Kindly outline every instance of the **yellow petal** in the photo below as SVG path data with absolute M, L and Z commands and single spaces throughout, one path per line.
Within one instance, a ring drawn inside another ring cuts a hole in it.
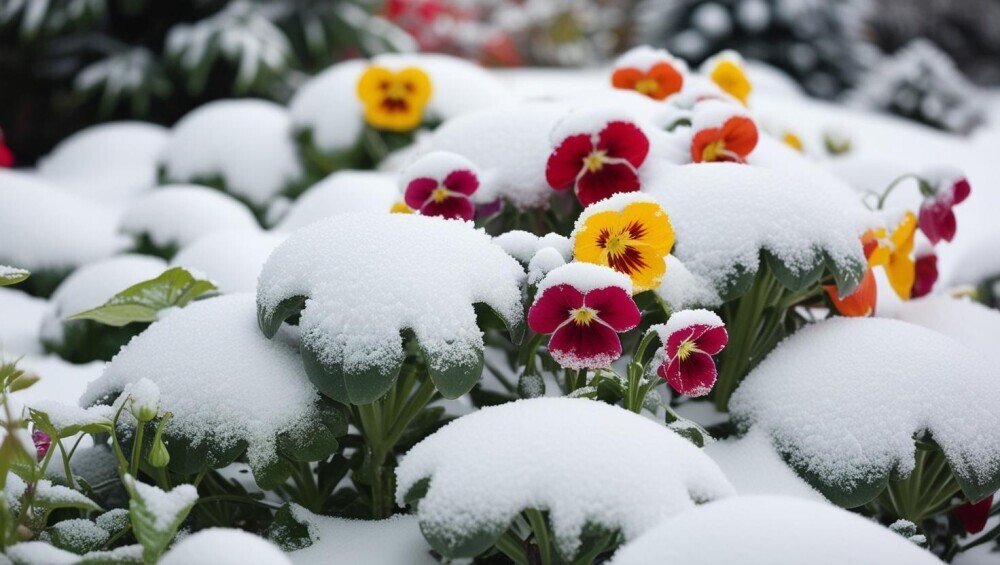
M 916 216 L 908 211 L 903 219 L 889 237 L 893 247 L 885 267 L 888 278 L 893 289 L 902 300 L 909 300 L 915 279 L 915 263 L 911 255 L 913 249 L 915 232 L 917 224 Z
M 735 62 L 728 60 L 723 60 L 717 64 L 711 73 L 710 77 L 721 89 L 739 100 L 746 106 L 748 96 L 751 90 L 751 85 L 742 68 Z
M 381 103 L 383 92 L 381 86 L 382 83 L 393 80 L 395 74 L 386 68 L 378 66 L 371 66 L 363 73 L 358 82 L 357 87 L 357 92 L 358 98 L 366 104 L 372 104 L 377 105 Z
M 670 253 L 675 241 L 675 236 L 668 216 L 659 204 L 651 202 L 637 202 L 627 205 L 622 213 L 623 223 L 627 225 L 636 223 L 643 227 L 644 234 L 639 243 L 647 248 L 652 255 L 659 255 L 661 259 Z
M 574 256 L 577 261 L 602 265 L 607 265 L 607 255 L 604 249 L 597 244 L 602 232 L 615 233 L 623 228 L 621 213 L 614 211 L 607 211 L 594 214 L 587 218 L 581 231 L 574 235 Z
M 405 82 L 412 86 L 411 98 L 410 100 L 411 104 L 422 107 L 430 99 L 432 92 L 431 80 L 427 74 L 421 69 L 414 67 L 407 67 L 398 73 L 397 79 Z

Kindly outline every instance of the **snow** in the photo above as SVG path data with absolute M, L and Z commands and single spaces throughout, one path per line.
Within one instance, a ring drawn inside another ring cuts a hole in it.
M 511 230 L 498 235 L 494 237 L 494 243 L 502 248 L 509 255 L 522 263 L 528 263 L 538 250 L 538 236 L 529 232 L 521 230 Z
M 742 438 L 732 438 L 712 443 L 705 447 L 704 451 L 720 468 L 736 489 L 738 495 L 749 495 L 766 494 L 789 496 L 826 503 L 826 498 L 796 474 L 791 468 L 786 465 L 765 434 L 757 430 L 752 430 Z
M 990 364 L 962 344 L 931 330 L 896 320 L 865 318 L 835 318 L 806 327 L 780 344 L 747 377 L 730 400 L 731 416 L 744 428 L 763 430 L 792 464 L 817 475 L 824 484 L 845 490 L 883 479 L 894 467 L 905 477 L 914 467 L 914 434 L 926 429 L 942 447 L 957 475 L 968 478 L 971 474 L 986 480 L 1000 470 L 1000 418 L 993 408 L 1000 389 Z
M 687 65 L 684 61 L 674 57 L 667 51 L 663 49 L 657 49 L 645 45 L 635 47 L 618 57 L 614 64 L 614 68 L 625 68 L 629 67 L 647 71 L 653 66 L 658 63 L 665 62 L 669 63 L 683 75 L 686 75 L 688 70 Z
M 151 326 L 122 349 L 107 366 L 100 378 L 89 385 L 79 404 L 90 405 L 146 377 L 160 388 L 160 410 L 174 414 L 165 429 L 166 436 L 182 436 L 196 445 L 203 441 L 212 442 L 213 447 L 224 449 L 240 441 L 249 442 L 248 457 L 252 467 L 277 458 L 275 436 L 282 432 L 297 434 L 315 417 L 314 403 L 319 396 L 306 377 L 293 340 L 286 333 L 273 340 L 266 339 L 258 330 L 253 297 L 249 294 L 235 294 L 195 302 Z
M 139 195 L 155 186 L 157 182 L 157 162 L 168 138 L 168 130 L 161 126 L 144 122 L 123 121 L 102 124 L 86 128 L 64 139 L 46 156 L 39 160 L 38 175 L 65 190 L 90 199 L 98 199 L 112 205 L 119 205 Z
M 31 296 L 21 291 L 10 288 L 0 288 L 0 323 L 0 349 L 5 355 L 13 357 L 24 354 L 41 354 L 42 348 L 38 338 L 43 317 L 48 309 L 48 301 Z
M 28 541 L 13 545 L 7 549 L 6 556 L 17 565 L 77 565 L 80 561 L 80 556 L 58 548 L 46 542 L 40 541 Z
M 1000 362 L 1000 351 L 997 347 L 997 340 L 1000 335 L 1000 311 L 969 300 L 939 295 L 926 297 L 901 303 L 890 312 L 880 314 L 930 329 L 949 337 L 975 350 L 984 357 Z
M 688 307 L 718 304 L 723 303 L 711 283 L 691 273 L 683 263 L 672 254 L 666 256 L 666 271 L 659 287 L 655 289 L 656 294 L 662 299 L 671 310 L 678 310 Z
M 767 249 L 792 270 L 808 270 L 818 260 L 816 251 L 821 250 L 840 266 L 845 267 L 852 262 L 861 263 L 863 259 L 859 236 L 873 220 L 862 205 L 831 189 L 823 182 L 796 174 L 756 166 L 725 163 L 702 163 L 677 167 L 644 189 L 660 201 L 669 216 L 677 238 L 673 253 L 692 274 L 711 283 L 720 292 L 741 267 L 753 273 L 757 270 L 760 250 Z M 672 306 L 680 308 L 695 305 L 680 303 Z M 713 307 L 719 303 L 701 303 L 700 306 Z
M 344 213 L 377 212 L 388 213 L 393 204 L 402 199 L 402 195 L 398 189 L 395 175 L 369 171 L 352 171 L 347 170 L 335 172 L 308 189 L 292 204 L 290 209 L 274 229 L 290 232 L 321 219 Z
M 542 281 L 538 284 L 536 296 L 541 296 L 544 291 L 551 287 L 566 284 L 571 286 L 584 294 L 593 290 L 611 287 L 618 287 L 631 294 L 632 288 L 632 283 L 629 277 L 608 267 L 588 263 L 574 262 L 556 268 L 549 272 Z
M 113 414 L 110 406 L 96 406 L 84 409 L 77 406 L 49 400 L 44 400 L 30 403 L 32 409 L 45 413 L 57 432 L 73 427 L 80 427 L 98 424 L 105 424 L 110 425 Z
M 610 563 L 614 565 L 647 565 L 653 563 L 681 563 L 688 565 L 735 563 L 746 565 L 800 565 L 887 564 L 928 565 L 941 562 L 931 553 L 920 548 L 905 538 L 863 517 L 827 504 L 780 496 L 742 496 L 709 503 L 666 520 L 636 540 L 620 548 Z
M 158 561 L 158 565 L 292 565 L 288 557 L 277 547 L 263 538 L 241 530 L 224 528 L 209 528 L 188 536 L 176 544 Z
M 202 186 L 181 184 L 163 186 L 145 195 L 131 205 L 123 212 L 120 227 L 122 232 L 132 236 L 148 235 L 152 243 L 158 247 L 182 247 L 209 233 L 226 229 L 254 229 L 259 227 L 253 214 L 244 204 L 220 191 Z
M 281 301 L 295 296 L 308 296 L 300 322 L 304 344 L 316 354 L 325 366 L 343 366 L 348 373 L 375 368 L 388 369 L 396 367 L 404 360 L 400 332 L 405 327 L 413 330 L 433 369 L 467 365 L 482 352 L 483 344 L 472 303 L 487 303 L 505 320 L 518 321 L 523 317 L 520 286 L 525 274 L 520 265 L 498 248 L 484 232 L 467 223 L 413 215 L 391 214 L 347 214 L 312 224 L 293 233 L 269 258 L 260 276 L 257 297 L 262 319 L 270 318 Z
M 62 504 L 93 508 L 97 506 L 83 494 L 67 487 L 53 484 L 50 480 L 43 479 L 34 483 L 35 505 L 51 507 Z M 10 471 L 7 476 L 7 482 L 3 492 L 10 508 L 14 512 L 19 512 L 21 500 L 27 490 L 27 484 L 21 477 Z M 34 450 L 29 437 L 27 448 L 34 454 Z M 54 444 L 51 449 L 58 449 Z
M 123 248 L 127 242 L 115 232 L 116 215 L 111 209 L 61 190 L 36 176 L 22 172 L 0 169 L 0 264 L 5 264 L 35 272 L 45 270 L 70 270 L 75 267 L 113 254 Z
M 15 401 L 27 405 L 31 405 L 44 401 L 58 402 L 62 404 L 75 404 L 90 382 L 100 376 L 104 366 L 103 362 L 93 362 L 85 364 L 71 364 L 54 355 L 42 356 L 30 355 L 20 359 L 17 367 L 28 373 L 38 375 L 41 379 L 29 388 L 16 392 L 12 396 Z
M 431 480 L 426 495 L 420 500 L 416 513 L 424 533 L 456 543 L 482 529 L 499 535 L 523 509 L 547 510 L 556 546 L 564 556 L 571 556 L 579 549 L 579 537 L 587 523 L 620 530 L 629 541 L 671 515 L 694 508 L 695 503 L 733 495 L 734 490 L 717 466 L 696 447 L 662 425 L 615 406 L 585 399 L 537 398 L 486 408 L 453 421 L 415 446 L 403 458 L 397 470 L 397 502 L 401 503 L 412 487 L 426 477 Z
M 47 531 L 51 535 L 57 535 L 71 547 L 82 547 L 89 548 L 100 547 L 110 538 L 110 534 L 105 530 L 99 527 L 90 520 L 77 518 L 60 521 L 50 526 Z
M 692 123 L 691 132 L 698 132 L 711 128 L 719 128 L 723 126 L 727 120 L 736 117 L 750 118 L 746 110 L 740 104 L 733 102 L 714 99 L 709 99 L 694 104 L 692 115 Z
M 261 269 L 271 252 L 286 238 L 286 234 L 264 232 L 257 228 L 240 230 L 221 230 L 202 236 L 180 250 L 170 262 L 170 266 L 180 266 L 202 273 L 214 283 L 222 293 L 254 292 Z
M 962 223 L 962 231 L 956 237 L 956 241 L 963 245 L 960 251 L 951 256 L 955 257 L 948 279 L 941 277 L 942 286 L 978 285 L 987 280 L 996 277 L 1000 277 L 1000 253 L 997 249 L 997 243 L 1000 239 L 1000 228 L 992 227 L 990 232 L 978 237 L 965 233 L 966 224 Z M 962 208 L 961 206 L 955 209 L 958 213 Z
M 292 552 L 287 556 L 296 565 L 325 565 L 330 562 L 331 556 L 336 556 L 337 562 L 348 564 L 388 565 L 392 564 L 431 565 L 439 562 L 430 553 L 431 549 L 421 534 L 416 516 L 398 515 L 386 520 L 376 521 L 354 520 L 316 515 L 295 504 L 291 507 L 295 520 L 308 526 L 312 543 L 309 547 Z
M 279 105 L 261 100 L 245 99 L 241 100 L 223 100 L 207 103 L 190 112 L 175 125 L 162 155 L 162 164 L 167 177 L 176 182 L 192 182 L 217 176 L 221 177 L 228 192 L 261 207 L 276 197 L 303 175 L 291 129 L 291 120 L 287 111 Z
M 670 316 L 665 324 L 659 324 L 651 328 L 655 328 L 661 340 L 661 342 L 665 344 L 668 337 L 672 334 L 680 330 L 696 325 L 703 325 L 711 327 L 715 327 L 726 326 L 718 315 L 711 311 L 703 309 L 692 309 L 673 312 Z
M 536 285 L 551 271 L 565 264 L 565 258 L 559 251 L 552 247 L 544 247 L 537 252 L 531 259 L 528 265 L 528 283 L 532 285 Z
M 157 487 L 136 480 L 131 476 L 126 474 L 123 480 L 130 492 L 134 491 L 136 502 L 140 503 L 152 518 L 152 527 L 157 532 L 168 532 L 179 515 L 187 508 L 193 506 L 198 499 L 197 488 L 191 484 L 183 484 L 175 486 L 169 491 L 165 491 Z

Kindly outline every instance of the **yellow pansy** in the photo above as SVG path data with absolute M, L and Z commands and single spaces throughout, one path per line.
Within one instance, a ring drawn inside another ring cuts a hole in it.
M 599 211 L 585 218 L 574 234 L 574 256 L 577 261 L 607 266 L 630 277 L 633 283 L 633 293 L 658 288 L 666 269 L 665 259 L 674 244 L 675 236 L 667 214 L 656 202 L 639 201 L 630 203 L 620 211 L 613 210 Z
M 719 86 L 724 91 L 740 101 L 747 106 L 748 97 L 752 89 L 751 84 L 739 62 L 730 58 L 722 58 L 711 67 L 709 74 L 711 80 Z
M 893 290 L 904 300 L 909 300 L 915 279 L 915 262 L 912 256 L 917 220 L 916 216 L 911 212 L 907 211 L 902 220 L 889 236 L 888 247 L 888 257 L 884 264 L 886 273 Z
M 371 66 L 362 75 L 357 85 L 357 94 L 364 107 L 364 119 L 370 125 L 378 129 L 394 131 L 409 131 L 419 126 L 423 118 L 425 107 L 431 96 L 431 82 L 427 74 L 419 68 L 409 67 L 397 72 L 378 66 Z

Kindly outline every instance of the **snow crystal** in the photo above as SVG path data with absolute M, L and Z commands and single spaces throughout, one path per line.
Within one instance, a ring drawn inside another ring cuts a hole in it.
M 127 208 L 123 213 L 119 230 L 132 236 L 148 235 L 152 243 L 158 247 L 183 246 L 206 234 L 225 229 L 253 229 L 259 227 L 256 219 L 247 207 L 238 201 L 215 189 L 194 185 L 168 185 L 152 191 Z
M 271 317 L 281 301 L 298 296 L 309 297 L 299 323 L 304 341 L 326 366 L 341 365 L 348 372 L 376 368 L 389 369 L 402 362 L 401 329 L 412 329 L 435 368 L 465 365 L 484 348 L 472 303 L 487 303 L 505 319 L 516 323 L 523 317 L 520 284 L 525 275 L 520 265 L 500 250 L 482 230 L 475 230 L 469 223 L 412 215 L 393 214 L 379 215 L 348 214 L 315 223 L 297 231 L 275 250 L 263 268 L 258 285 L 258 304 L 264 318 Z
M 692 444 L 658 423 L 611 405 L 585 399 L 537 398 L 486 408 L 454 421 L 416 445 L 403 458 L 397 470 L 397 500 L 401 505 L 410 488 L 429 477 L 429 489 L 416 508 L 423 532 L 454 542 L 483 528 L 499 534 L 524 509 L 548 510 L 555 544 L 567 557 L 577 552 L 581 532 L 588 523 L 620 530 L 626 539 L 633 539 L 668 516 L 692 508 L 696 503 L 732 495 L 734 490 L 714 463 Z
M 389 212 L 393 204 L 402 199 L 394 175 L 369 171 L 354 171 L 346 170 L 333 173 L 311 187 L 298 198 L 278 224 L 275 229 L 289 232 L 324 218 L 345 213 L 374 212 Z
M 557 233 L 549 233 L 539 237 L 536 252 L 540 251 L 545 248 L 552 248 L 559 252 L 566 261 L 572 260 L 573 255 L 572 246 L 572 242 L 569 238 Z
M 789 497 L 760 495 L 736 497 L 709 503 L 666 520 L 637 539 L 619 549 L 610 563 L 614 565 L 647 565 L 651 563 L 682 563 L 686 565 L 737 563 L 744 565 L 841 565 L 850 563 L 928 565 L 941 563 L 934 555 L 874 522 L 831 505 Z
M 911 324 L 888 319 L 838 318 L 807 326 L 783 342 L 749 374 L 729 403 L 733 417 L 744 427 L 764 430 L 793 465 L 817 475 L 825 484 L 848 489 L 878 481 L 896 467 L 904 477 L 914 468 L 914 434 L 926 429 L 942 447 L 957 475 L 987 478 L 1000 471 L 1000 419 L 993 407 L 1000 394 L 1000 385 L 988 363 L 967 348 L 942 334 Z
M 37 174 L 67 190 L 82 196 L 104 200 L 110 204 L 117 205 L 140 194 L 156 185 L 158 159 L 167 141 L 168 129 L 151 123 L 125 121 L 101 124 L 84 129 L 62 140 L 49 155 L 39 160 Z
M 122 390 L 130 383 L 146 378 L 159 386 L 161 411 L 174 414 L 165 428 L 167 435 L 183 436 L 196 445 L 203 440 L 223 448 L 241 441 L 249 442 L 248 456 L 251 464 L 266 463 L 276 456 L 275 436 L 282 432 L 292 432 L 315 417 L 313 405 L 319 395 L 309 382 L 295 347 L 287 335 L 275 340 L 266 340 L 257 327 L 253 295 L 235 294 L 195 302 L 163 320 L 156 322 L 122 349 L 107 366 L 102 376 L 89 385 L 80 405 L 90 405 Z
M 826 502 L 826 498 L 796 474 L 782 459 L 765 434 L 757 430 L 751 430 L 746 436 L 739 438 L 731 438 L 713 443 L 705 447 L 704 452 L 717 463 L 740 495 L 772 494 L 790 496 L 822 502 Z
M 0 169 L 0 263 L 34 271 L 67 269 L 114 254 L 126 245 L 127 241 L 115 232 L 116 214 L 110 209 L 58 189 L 54 186 L 30 174 Z
M 180 250 L 171 261 L 170 266 L 180 266 L 200 272 L 213 282 L 222 293 L 254 292 L 259 274 L 263 265 L 273 250 L 285 239 L 286 235 L 279 233 L 268 233 L 255 228 L 247 230 L 230 230 L 216 231 L 200 238 Z
M 551 247 L 546 247 L 539 250 L 530 260 L 528 266 L 528 283 L 532 285 L 538 284 L 551 271 L 561 266 L 566 264 L 564 256 L 557 250 Z
M 326 565 L 334 555 L 339 563 L 386 565 L 392 564 L 430 565 L 439 563 L 430 553 L 431 549 L 420 532 L 417 518 L 413 516 L 399 515 L 386 520 L 376 521 L 354 520 L 316 515 L 293 503 L 291 507 L 295 520 L 308 526 L 312 543 L 309 547 L 292 552 L 288 556 L 295 565 Z
M 573 262 L 551 270 L 537 286 L 537 296 L 541 296 L 545 289 L 558 285 L 567 284 L 584 293 L 597 289 L 612 287 L 622 288 L 627 292 L 632 293 L 632 283 L 629 277 L 610 268 L 603 266 L 587 263 Z
M 703 163 L 677 167 L 646 188 L 649 193 L 658 199 L 669 216 L 677 238 L 673 253 L 693 275 L 712 283 L 716 290 L 721 290 L 740 269 L 757 271 L 760 250 L 767 249 L 792 270 L 804 270 L 813 266 L 819 248 L 841 266 L 864 261 L 859 238 L 870 216 L 861 204 L 826 190 L 822 183 L 814 183 L 807 177 L 749 165 L 721 163 Z M 712 307 L 719 304 L 703 303 L 702 306 Z M 688 304 L 674 304 L 675 309 Z
M 261 100 L 246 99 L 215 101 L 199 107 L 182 118 L 174 127 L 162 156 L 165 173 L 170 179 L 181 182 L 220 176 L 226 184 L 227 191 L 258 206 L 262 206 L 282 192 L 301 177 L 303 173 L 291 131 L 291 121 L 285 109 L 277 104 Z
M 711 283 L 691 273 L 681 261 L 672 254 L 666 257 L 666 271 L 660 285 L 655 291 L 671 310 L 679 310 L 687 307 L 720 304 L 721 300 Z
M 175 545 L 158 561 L 158 565 L 292 565 L 288 557 L 277 547 L 263 538 L 238 529 L 218 528 L 208 528 L 186 537 Z

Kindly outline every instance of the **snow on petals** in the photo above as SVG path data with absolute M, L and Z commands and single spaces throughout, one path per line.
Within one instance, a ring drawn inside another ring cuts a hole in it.
M 586 206 L 617 193 L 638 191 L 641 185 L 638 170 L 649 153 L 650 143 L 645 133 L 633 121 L 613 120 L 604 123 L 600 129 L 594 128 L 590 131 L 572 134 L 560 139 L 548 160 L 546 167 L 546 180 L 554 190 L 564 190 L 572 187 L 581 204 Z M 575 116 L 585 120 L 591 116 Z
M 628 285 L 607 277 L 615 274 L 608 268 L 583 263 L 575 263 L 556 268 L 549 273 L 539 286 L 539 293 L 528 314 L 528 326 L 537 334 L 552 334 L 548 348 L 550 354 L 561 366 L 573 369 L 594 369 L 606 367 L 621 356 L 622 349 L 618 334 L 634 328 L 640 321 L 640 313 L 630 294 Z M 604 286 L 604 281 L 613 283 Z
M 425 107 L 431 96 L 432 89 L 430 79 L 424 71 L 415 67 L 408 67 L 396 72 L 384 67 L 372 65 L 362 74 L 357 85 L 357 94 L 364 106 L 364 118 L 367 123 L 378 129 L 394 131 L 408 131 L 417 127 L 422 121 Z
M 641 46 L 633 49 L 621 56 L 616 62 L 611 81 L 614 88 L 636 91 L 655 100 L 663 100 L 680 91 L 683 85 L 686 66 L 683 62 L 675 59 L 665 50 Z
M 728 334 L 722 320 L 710 310 L 683 310 L 672 315 L 666 324 L 654 326 L 663 343 L 663 348 L 658 354 L 661 361 L 656 373 L 669 383 L 674 390 L 681 394 L 694 397 L 707 395 L 714 385 L 717 375 L 717 370 L 712 356 L 721 352 L 728 342 Z
M 956 232 L 957 226 L 953 207 L 966 199 L 971 194 L 971 187 L 967 179 L 959 172 L 949 168 L 938 171 L 929 171 L 921 175 L 922 180 L 921 189 L 925 194 L 925 198 L 919 209 L 919 227 L 933 245 L 942 240 L 951 242 Z
M 406 206 L 426 216 L 439 216 L 448 219 L 473 220 L 477 210 L 470 198 L 479 187 L 479 175 L 474 165 L 467 159 L 457 154 L 439 151 L 431 153 L 421 158 L 404 171 L 401 180 Z
M 694 163 L 711 162 L 728 162 L 745 163 L 748 156 L 756 147 L 759 135 L 756 124 L 738 105 L 718 100 L 707 100 L 695 105 L 692 121 L 693 136 L 691 146 L 691 158 Z

